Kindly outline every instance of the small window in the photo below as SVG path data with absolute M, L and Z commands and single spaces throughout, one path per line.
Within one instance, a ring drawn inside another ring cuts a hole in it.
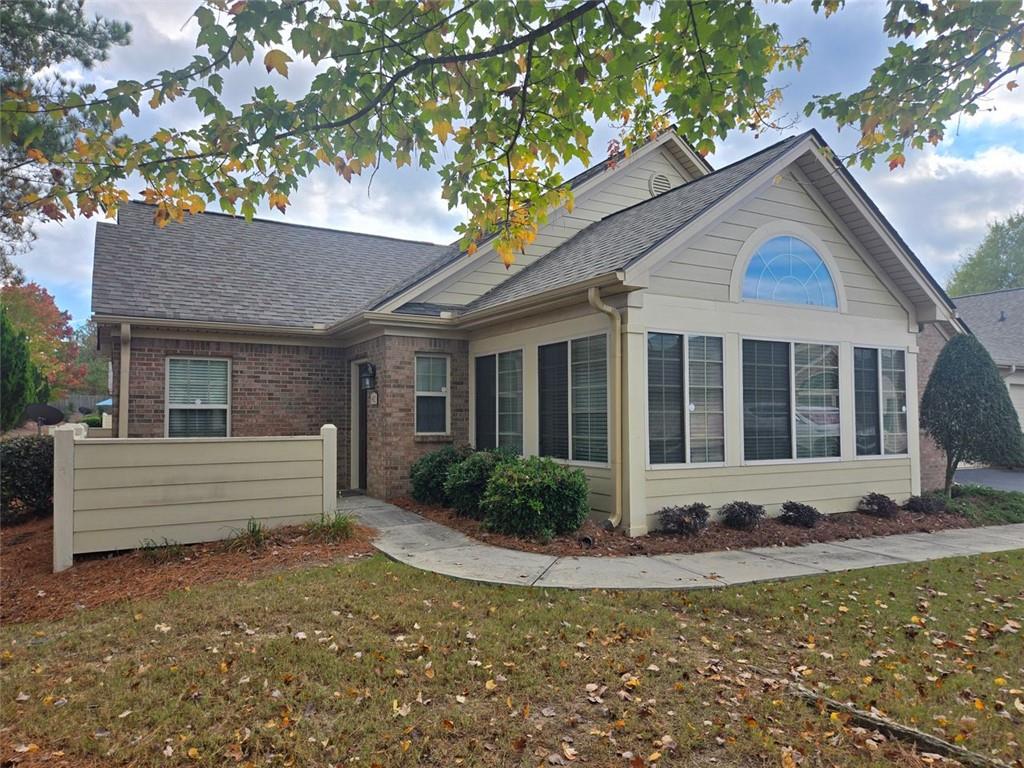
M 604 463 L 608 461 L 608 394 L 607 339 L 604 334 L 538 347 L 539 445 L 539 455 L 573 460 Z
M 854 351 L 854 388 L 857 436 L 857 456 L 884 455 L 905 455 L 908 451 L 908 427 L 907 423 L 905 354 L 903 350 L 865 348 L 856 347 Z
M 448 401 L 449 385 L 448 358 L 444 356 L 428 355 L 417 355 L 415 359 L 415 431 L 419 434 L 448 434 Z
M 522 350 L 518 350 L 499 354 L 477 357 L 475 363 L 475 446 L 479 451 L 499 447 L 518 454 L 522 454 L 523 434 L 523 375 Z
M 772 238 L 759 247 L 751 259 L 744 277 L 742 298 L 791 304 L 817 306 L 834 309 L 838 306 L 836 290 L 827 266 L 818 253 L 806 243 L 794 237 L 783 236 Z
M 838 346 L 823 344 L 794 344 L 795 422 L 796 458 L 815 458 L 838 457 L 840 453 L 840 419 Z
M 651 333 L 648 337 L 648 406 L 649 452 L 651 464 L 724 462 L 724 396 L 723 345 L 721 337 Z
M 229 432 L 229 361 L 220 359 L 167 358 L 167 399 L 166 432 L 168 437 L 227 437 Z
M 744 456 L 747 461 L 754 461 L 792 458 L 790 395 L 790 343 L 783 342 L 743 340 L 743 396 Z

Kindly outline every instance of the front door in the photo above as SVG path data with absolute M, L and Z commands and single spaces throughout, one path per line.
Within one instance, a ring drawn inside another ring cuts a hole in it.
M 367 407 L 369 391 L 360 387 L 359 394 L 358 421 L 357 427 L 358 431 L 358 476 L 354 487 L 365 491 L 367 486 Z

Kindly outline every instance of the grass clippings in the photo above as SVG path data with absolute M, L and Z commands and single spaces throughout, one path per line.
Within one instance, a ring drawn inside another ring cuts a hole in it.
M 155 597 L 169 591 L 226 579 L 249 579 L 273 570 L 311 565 L 372 552 L 372 531 L 357 525 L 350 538 L 329 541 L 313 536 L 301 525 L 264 531 L 259 546 L 253 546 L 249 535 L 224 542 L 184 545 L 162 542 L 147 542 L 138 550 L 112 554 L 77 556 L 71 569 L 58 574 L 52 573 L 52 523 L 49 518 L 0 528 L 0 623 L 4 624 L 54 618 L 113 602 Z
M 851 768 L 942 766 L 942 758 L 833 713 L 796 702 L 787 692 L 793 683 L 1012 765 L 1021 764 L 1024 727 L 1024 550 L 697 592 L 573 591 L 479 585 L 413 569 L 378 556 L 242 583 L 231 581 L 176 591 L 156 599 L 106 606 L 52 622 L 7 626 L 0 633 L 0 743 L 27 745 L 108 766 L 340 765 L 496 767 L 581 764 L 630 768 L 657 766 L 841 766 Z

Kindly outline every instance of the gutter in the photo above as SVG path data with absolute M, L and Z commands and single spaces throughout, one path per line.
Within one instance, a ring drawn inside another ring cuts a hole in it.
M 612 351 L 611 359 L 612 363 L 610 397 L 612 409 L 611 418 L 610 461 L 611 465 L 613 510 L 607 524 L 611 528 L 617 528 L 622 522 L 622 399 L 621 395 L 622 363 L 621 314 L 601 299 L 599 287 L 593 286 L 587 289 L 587 301 L 593 308 L 609 317 L 611 329 Z

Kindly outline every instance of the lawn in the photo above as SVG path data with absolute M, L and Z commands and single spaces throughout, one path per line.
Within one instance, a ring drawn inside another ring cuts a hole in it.
M 59 622 L 15 625 L 0 630 L 3 743 L 40 756 L 61 750 L 71 765 L 192 765 L 533 766 L 577 763 L 604 766 L 915 766 L 938 761 L 793 698 L 786 681 L 795 681 L 1011 764 L 1024 760 L 1024 551 L 702 592 L 575 592 L 482 586 L 413 570 L 379 556 L 247 581 L 198 586 L 156 599 L 86 610 Z

